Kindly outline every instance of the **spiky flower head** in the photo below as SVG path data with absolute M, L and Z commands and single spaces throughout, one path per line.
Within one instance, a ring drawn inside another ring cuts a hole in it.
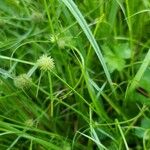
M 22 74 L 14 78 L 14 84 L 17 88 L 22 89 L 29 89 L 27 88 L 31 87 L 31 85 L 32 79 L 26 74 Z
M 52 70 L 55 66 L 53 58 L 50 57 L 52 56 L 43 55 L 37 60 L 37 64 L 40 69 L 44 71 L 52 71 Z

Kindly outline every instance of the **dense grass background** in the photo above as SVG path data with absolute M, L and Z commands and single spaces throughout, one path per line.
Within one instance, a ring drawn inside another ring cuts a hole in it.
M 78 150 L 135 150 L 150 150 L 150 144 L 150 62 L 150 0 L 144 0 L 61 0 L 57 1 L 53 0 L 0 0 L 0 150 Z M 42 71 L 36 67 L 36 62 L 42 54 L 47 54 L 53 58 L 55 63 L 55 68 L 51 71 Z M 15 78 L 21 74 L 26 74 L 32 78 L 31 88 L 18 89 L 14 84 Z

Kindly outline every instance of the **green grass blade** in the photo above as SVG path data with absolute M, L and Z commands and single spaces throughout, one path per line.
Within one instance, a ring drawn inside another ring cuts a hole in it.
M 79 24 L 84 32 L 96 53 L 98 58 L 101 63 L 103 68 L 108 81 L 111 86 L 112 84 L 112 82 L 110 74 L 107 68 L 106 64 L 104 60 L 104 58 L 98 45 L 89 27 L 80 11 L 77 7 L 75 3 L 71 0 L 61 0 L 68 8 L 73 15 L 76 19 Z
M 126 148 L 126 150 L 130 150 L 129 149 L 127 142 L 125 138 L 125 136 L 118 121 L 119 120 L 115 119 L 117 126 L 122 137 L 124 144 Z
M 138 83 L 142 77 L 147 68 L 150 63 L 150 48 L 146 55 L 143 61 L 143 62 L 140 67 L 133 80 L 129 88 L 129 92 L 133 92 L 131 91 L 134 90 L 136 87 Z

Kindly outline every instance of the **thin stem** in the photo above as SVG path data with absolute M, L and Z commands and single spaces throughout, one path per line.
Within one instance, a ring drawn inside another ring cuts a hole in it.
M 42 71 L 40 74 L 39 81 L 37 86 L 36 97 L 38 97 L 38 94 L 40 85 L 42 74 L 43 76 Z
M 52 33 L 54 34 L 54 30 L 51 17 L 50 15 L 48 6 L 46 0 L 44 0 L 44 4 L 47 14 L 50 28 Z
M 50 91 L 50 97 L 51 105 L 50 103 L 51 109 L 50 111 L 51 115 L 49 116 L 53 117 L 54 111 L 54 105 L 53 92 L 52 83 L 51 74 L 52 73 L 48 72 L 49 85 Z
M 127 150 L 129 150 L 129 148 L 126 140 L 123 132 L 119 123 L 117 119 L 114 121 L 116 122 L 121 135 L 125 145 L 126 149 Z

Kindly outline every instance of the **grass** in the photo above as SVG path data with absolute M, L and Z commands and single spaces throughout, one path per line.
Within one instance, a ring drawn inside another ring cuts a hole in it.
M 57 1 L 51 0 L 36 1 L 26 0 L 4 0 L 0 2 L 0 94 L 0 150 L 22 150 L 26 149 L 31 150 L 95 150 L 146 150 L 150 149 L 150 82 L 150 43 L 149 36 L 150 32 L 149 28 L 150 24 L 150 4 L 149 0 L 129 0 L 86 0 L 82 1 L 76 0 L 61 0 Z M 44 63 L 38 61 L 44 53 L 47 58 Z M 55 66 L 53 69 L 51 62 L 53 59 Z M 42 63 L 43 67 L 36 62 Z M 49 67 L 43 70 L 44 67 Z

